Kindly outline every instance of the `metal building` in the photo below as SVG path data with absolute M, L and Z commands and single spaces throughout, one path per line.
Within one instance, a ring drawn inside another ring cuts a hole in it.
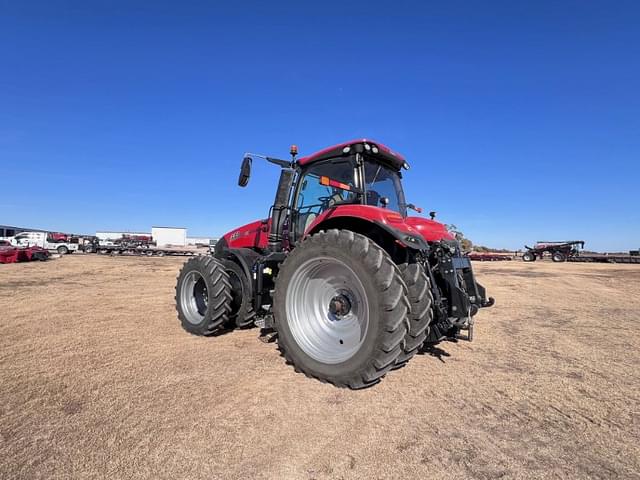
M 21 227 L 5 225 L 0 225 L 0 237 L 12 237 L 19 233 L 23 232 L 42 231 L 46 230 L 41 230 L 30 228 Z
M 171 227 L 152 227 L 152 236 L 157 246 L 186 246 L 187 242 L 187 228 Z

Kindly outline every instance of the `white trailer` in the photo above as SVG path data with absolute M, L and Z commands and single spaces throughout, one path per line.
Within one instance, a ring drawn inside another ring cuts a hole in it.
M 187 232 L 186 228 L 168 227 L 152 227 L 152 237 L 158 247 L 165 246 L 175 246 L 184 247 L 187 243 Z

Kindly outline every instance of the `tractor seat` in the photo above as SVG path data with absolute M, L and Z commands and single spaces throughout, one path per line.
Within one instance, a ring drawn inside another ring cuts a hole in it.
M 297 234 L 300 235 L 304 234 L 309 227 L 315 220 L 319 216 L 313 212 L 309 212 L 307 213 L 298 215 L 298 230 Z
M 343 201 L 344 200 L 342 194 L 339 192 L 338 192 L 331 196 L 331 197 L 328 203 L 328 206 L 331 207 L 335 205 L 335 204 Z
M 366 195 L 366 201 L 367 205 L 378 206 L 380 205 L 380 199 L 381 197 L 379 193 L 374 190 L 367 190 Z

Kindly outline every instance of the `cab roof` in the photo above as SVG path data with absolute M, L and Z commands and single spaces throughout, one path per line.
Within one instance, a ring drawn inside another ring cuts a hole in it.
M 398 169 L 402 168 L 406 161 L 405 157 L 381 143 L 371 139 L 361 138 L 338 144 L 324 149 L 307 156 L 299 158 L 297 161 L 299 165 L 304 166 L 315 162 L 348 154 L 351 152 L 351 148 L 359 144 L 368 145 L 371 149 L 366 151 L 372 156 L 380 158 Z M 374 147 L 379 151 L 375 153 Z M 350 149 L 345 151 L 348 147 Z

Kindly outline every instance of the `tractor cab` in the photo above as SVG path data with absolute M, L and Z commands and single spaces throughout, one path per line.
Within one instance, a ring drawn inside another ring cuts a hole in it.
M 255 222 L 230 233 L 225 237 L 230 246 L 255 246 L 273 251 L 289 250 L 308 235 L 315 233 L 321 228 L 343 227 L 366 229 L 368 235 L 374 235 L 394 249 L 395 239 L 405 246 L 408 240 L 411 246 L 419 245 L 426 246 L 424 242 L 444 239 L 454 240 L 443 224 L 420 217 L 408 217 L 408 209 L 421 213 L 421 209 L 407 203 L 402 186 L 402 170 L 408 170 L 410 166 L 404 157 L 382 144 L 364 138 L 336 145 L 299 159 L 295 145 L 291 150 L 292 160 L 282 160 L 250 153 L 244 157 L 238 184 L 244 187 L 249 181 L 252 157 L 263 158 L 282 167 L 281 175 L 269 218 L 263 221 L 259 230 Z
M 291 205 L 291 224 L 290 233 L 294 241 L 301 239 L 320 221 L 336 215 L 340 215 L 341 207 L 347 206 L 364 206 L 382 210 L 382 215 L 393 212 L 395 216 L 406 217 L 407 208 L 402 187 L 399 163 L 387 161 L 382 157 L 376 158 L 376 154 L 368 152 L 365 148 L 357 149 L 358 143 L 355 148 L 347 147 L 340 148 L 338 156 L 331 156 L 338 152 L 302 158 L 298 163 L 299 173 L 292 188 Z M 365 217 L 373 214 L 366 208 L 360 210 Z M 379 152 L 378 148 L 374 146 L 375 151 Z

